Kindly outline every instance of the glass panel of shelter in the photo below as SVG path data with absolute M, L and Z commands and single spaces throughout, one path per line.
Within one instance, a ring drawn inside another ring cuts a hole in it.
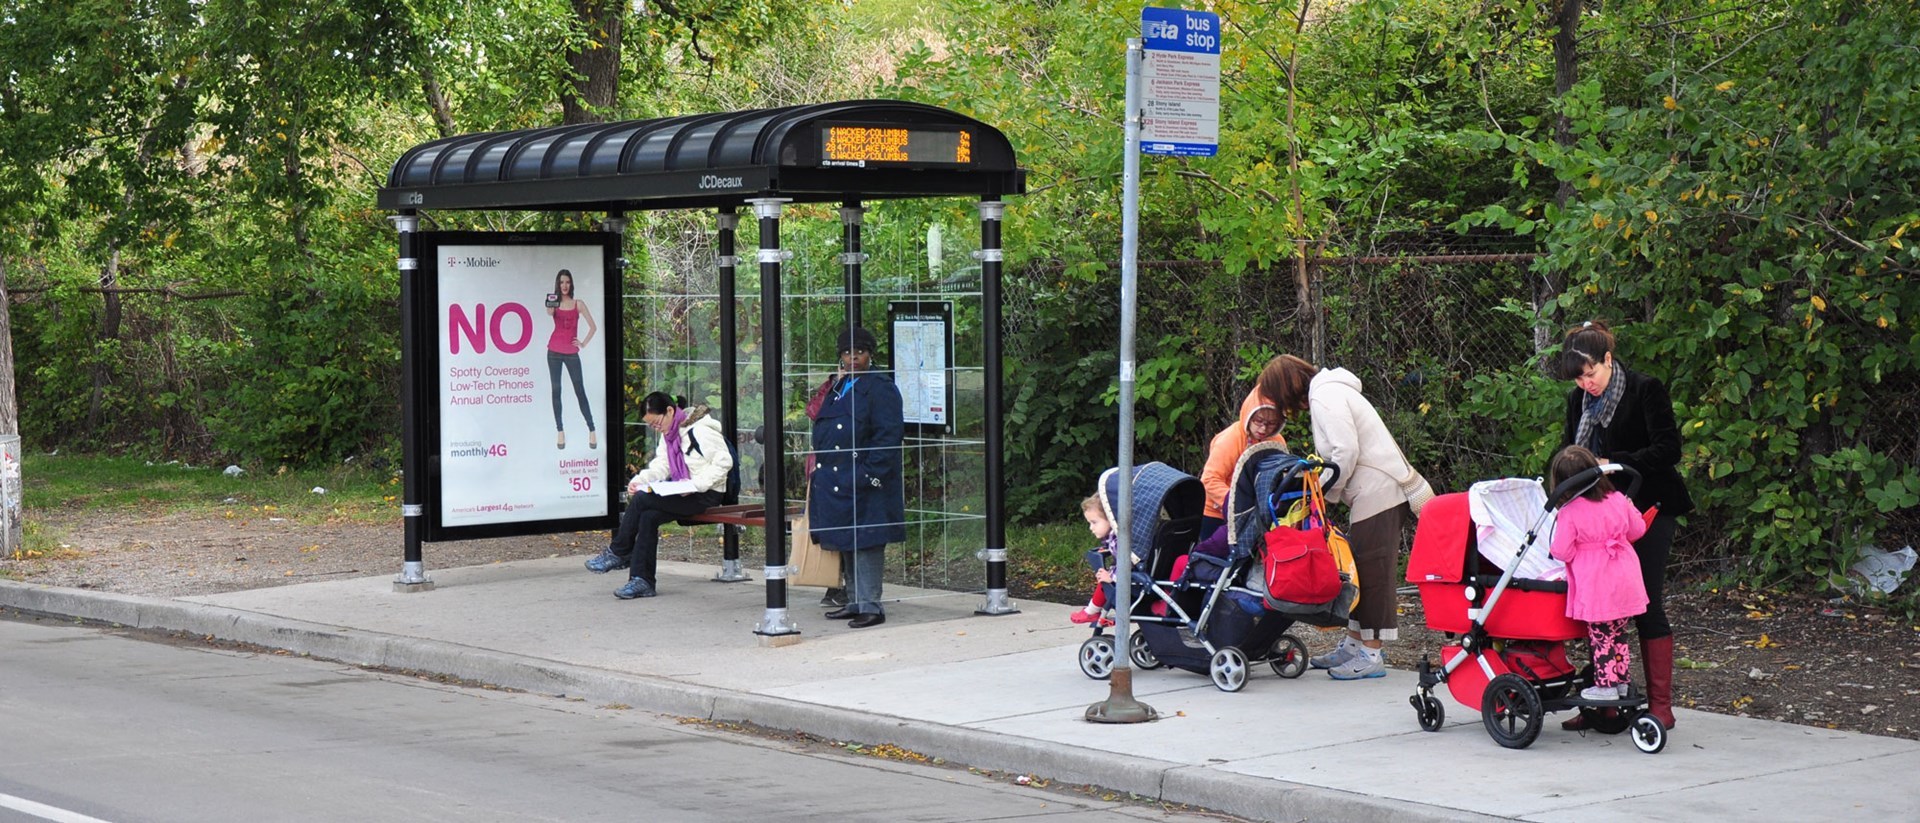
M 964 199 L 867 202 L 861 215 L 860 321 L 881 343 L 873 368 L 889 371 L 888 310 L 890 302 L 952 302 L 954 318 L 952 431 L 909 430 L 903 445 L 908 541 L 888 546 L 888 582 L 947 592 L 982 592 L 986 586 L 986 566 L 975 553 L 986 544 L 985 512 L 984 347 L 982 337 L 978 215 Z M 640 421 L 639 401 L 648 391 L 663 391 L 721 411 L 720 294 L 713 213 L 681 211 L 652 213 L 629 230 L 624 341 L 628 476 L 649 457 L 658 440 Z M 847 323 L 847 262 L 844 255 L 844 214 L 835 204 L 791 205 L 782 214 L 780 246 L 794 255 L 782 266 L 786 481 L 789 503 L 799 505 L 806 491 L 801 475 L 812 437 L 803 409 L 812 393 L 838 366 L 837 342 Z M 749 437 L 762 424 L 759 267 L 753 263 L 758 231 L 750 213 L 738 224 L 735 310 L 739 341 L 737 414 L 743 503 L 764 503 L 764 447 Z M 662 532 L 661 558 L 720 566 L 723 526 L 702 525 Z M 764 567 L 764 535 L 750 528 L 738 540 L 741 563 L 750 570 Z M 805 592 L 792 596 L 794 605 L 807 603 Z M 888 589 L 888 600 L 897 599 L 900 589 Z

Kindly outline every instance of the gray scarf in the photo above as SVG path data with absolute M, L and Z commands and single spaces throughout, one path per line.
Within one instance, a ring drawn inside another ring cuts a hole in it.
M 1597 397 L 1588 397 L 1584 404 L 1584 411 L 1579 421 L 1574 442 L 1599 456 L 1603 451 L 1598 441 L 1598 430 L 1610 424 L 1625 389 L 1624 364 L 1616 357 L 1613 361 L 1612 374 L 1607 388 Z

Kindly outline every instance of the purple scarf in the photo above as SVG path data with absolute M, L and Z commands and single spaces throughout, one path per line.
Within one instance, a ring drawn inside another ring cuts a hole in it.
M 683 409 L 676 409 L 671 424 L 662 435 L 662 448 L 667 451 L 668 461 L 668 481 L 691 480 L 691 473 L 685 458 L 685 452 L 681 442 L 681 430 L 688 413 Z

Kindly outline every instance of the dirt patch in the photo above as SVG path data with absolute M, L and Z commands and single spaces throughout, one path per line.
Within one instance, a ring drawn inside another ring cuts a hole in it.
M 1810 598 L 1748 592 L 1680 590 L 1669 593 L 1668 611 L 1676 633 L 1676 704 L 1701 710 L 1920 740 L 1920 625 L 1877 609 Z M 98 522 L 56 517 L 38 520 L 65 545 L 47 557 L 0 561 L 0 576 L 42 584 L 163 597 L 219 593 L 341 577 L 398 574 L 403 544 L 401 526 L 338 522 L 315 525 L 268 517 L 240 518 L 174 515 Z M 587 556 L 606 539 L 605 533 L 578 533 L 428 544 L 424 554 L 429 574 L 435 569 L 556 556 Z M 1444 638 L 1423 628 L 1417 597 L 1402 596 L 1401 641 L 1390 648 L 1389 663 L 1410 668 L 1424 653 L 1435 654 Z M 677 536 L 662 541 L 662 558 L 717 563 L 720 551 L 717 539 Z M 1017 556 L 1009 585 L 1014 599 L 1081 603 L 1086 591 L 1025 586 Z M 1297 629 L 1316 651 L 1329 647 L 1337 634 Z M 755 546 L 742 545 L 743 562 L 750 568 L 763 565 Z

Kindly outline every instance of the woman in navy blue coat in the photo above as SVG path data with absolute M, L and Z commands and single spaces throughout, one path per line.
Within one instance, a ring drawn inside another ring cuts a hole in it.
M 849 626 L 860 629 L 885 622 L 880 602 L 885 544 L 906 539 L 902 467 L 903 417 L 901 396 L 889 375 L 868 371 L 875 346 L 874 335 L 858 326 L 843 333 L 839 345 L 843 373 L 828 387 L 813 426 L 812 445 L 817 460 L 810 481 L 808 521 L 812 538 L 825 549 L 851 553 L 843 559 L 852 588 L 847 606 L 826 615 L 828 619 L 850 619 Z

